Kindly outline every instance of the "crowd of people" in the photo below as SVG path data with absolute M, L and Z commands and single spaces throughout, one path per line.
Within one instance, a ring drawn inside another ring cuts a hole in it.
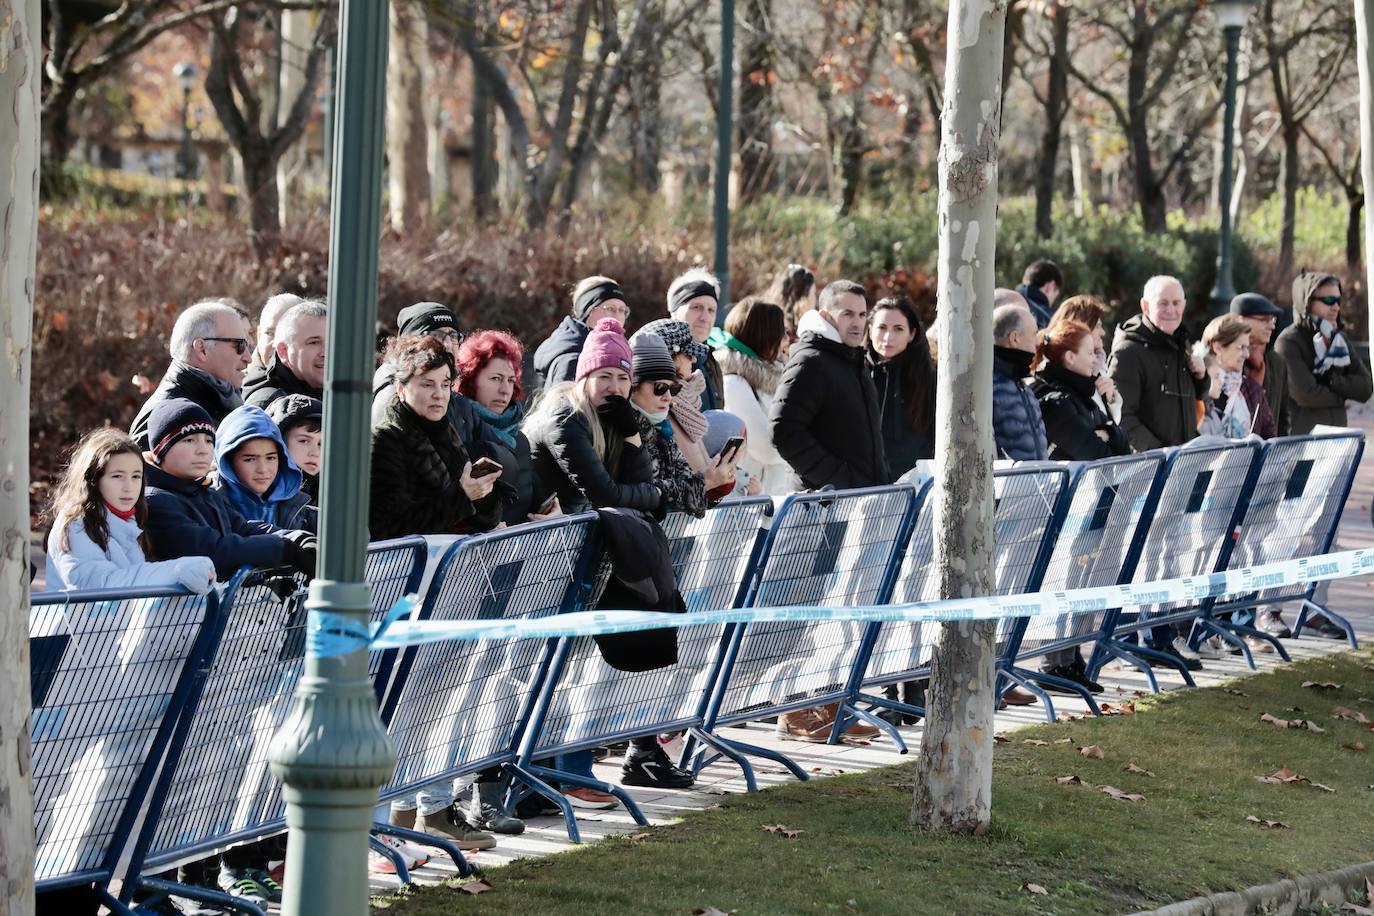
M 937 349 L 912 302 L 900 296 L 871 301 L 863 285 L 842 278 L 821 286 L 806 267 L 789 265 L 766 292 L 737 301 L 718 328 L 719 282 L 699 267 L 677 278 L 637 332 L 626 337 L 631 304 L 614 278 L 590 276 L 572 290 L 570 311 L 527 361 L 523 342 L 501 329 L 465 332 L 452 310 L 435 301 L 410 305 L 380 352 L 373 383 L 369 537 L 478 533 L 595 509 L 606 531 L 613 572 L 600 603 L 604 607 L 681 610 L 659 522 L 671 511 L 699 516 L 730 494 L 781 496 L 793 491 L 881 485 L 927 473 L 936 437 Z M 290 567 L 308 577 L 314 574 L 328 313 L 324 302 L 281 293 L 268 299 L 256 320 L 233 300 L 213 299 L 190 306 L 178 317 L 169 342 L 170 365 L 127 433 L 101 428 L 82 439 L 54 496 L 47 547 L 46 589 L 179 585 L 202 594 L 243 567 Z M 1138 312 L 1119 324 L 1108 349 L 1105 303 L 1086 294 L 1058 302 L 1065 276 L 1054 262 L 1036 261 L 1016 289 L 997 289 L 993 314 L 993 428 L 997 459 L 1079 462 L 1207 439 L 1286 436 L 1346 422 L 1345 403 L 1371 397 L 1371 372 L 1340 330 L 1341 286 L 1337 277 L 1305 272 L 1292 281 L 1293 323 L 1274 338 L 1281 310 L 1259 292 L 1244 293 L 1193 342 L 1182 324 L 1186 301 L 1180 281 L 1160 275 L 1145 283 Z M 393 823 L 450 839 L 464 849 L 488 848 L 549 808 L 535 796 L 517 811 L 503 808 L 499 772 L 490 770 L 468 783 L 434 785 L 392 805 Z M 264 850 L 233 849 L 189 877 L 258 903 L 279 900 L 280 888 L 266 870 Z M 625 784 L 685 789 L 694 776 L 673 764 L 656 735 L 630 741 L 620 771 Z M 579 808 L 614 808 L 617 798 L 592 786 L 591 751 L 559 757 L 565 797 Z M 1161 626 L 1148 634 L 1149 645 L 1193 669 L 1227 651 L 1217 640 L 1190 649 L 1186 631 Z M 607 641 L 602 651 L 613 666 L 639 671 L 675 660 L 675 644 Z M 834 726 L 833 706 L 788 713 L 775 726 L 783 738 L 824 742 Z M 1043 670 L 1097 692 L 1077 649 L 1046 656 Z M 1291 635 L 1276 610 L 1256 623 L 1273 635 Z M 418 865 L 425 851 L 389 836 L 382 839 Z M 1319 618 L 1309 624 L 1317 634 L 1340 638 L 1341 629 Z M 878 730 L 860 721 L 845 734 L 871 738 Z M 1005 702 L 1031 704 L 1033 695 L 1013 689 Z

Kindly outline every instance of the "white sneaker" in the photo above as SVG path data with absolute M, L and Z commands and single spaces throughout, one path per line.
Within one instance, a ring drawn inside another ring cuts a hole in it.
M 1203 656 L 1190 648 L 1186 637 L 1176 637 L 1173 641 L 1172 645 L 1179 656 L 1186 660 L 1200 660 Z
M 1225 658 L 1229 653 L 1227 644 L 1218 636 L 1214 635 L 1201 643 L 1197 650 L 1197 655 L 1204 659 L 1218 659 Z
M 406 864 L 407 870 L 414 869 L 430 861 L 430 856 L 426 850 L 391 835 L 378 833 L 374 835 L 376 839 L 401 855 Z M 390 874 L 395 874 L 397 870 L 394 861 L 390 858 L 374 850 L 369 850 L 369 871 Z

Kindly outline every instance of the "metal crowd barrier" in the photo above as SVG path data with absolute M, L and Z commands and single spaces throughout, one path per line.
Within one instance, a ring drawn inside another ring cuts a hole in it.
M 304 659 L 303 583 L 265 571 L 236 576 L 219 600 L 171 591 L 38 594 L 31 615 L 34 781 L 39 891 L 125 878 L 117 913 L 139 888 L 220 902 L 222 895 L 146 875 L 282 830 L 285 806 L 265 760 L 268 744 L 286 716 Z M 721 755 L 740 764 L 752 789 L 751 755 L 773 759 L 804 780 L 808 775 L 785 755 L 722 736 L 722 727 L 824 704 L 838 705 L 831 741 L 857 719 L 885 726 L 871 712 L 878 706 L 907 711 L 906 705 L 861 690 L 927 676 L 934 625 L 821 620 L 694 626 L 680 631 L 678 664 L 637 675 L 606 666 L 592 639 L 431 643 L 369 659 L 399 762 L 381 800 L 402 799 L 424 786 L 491 768 L 560 804 L 575 839 L 572 808 L 550 782 L 579 782 L 545 763 L 547 757 L 641 735 L 686 728 L 690 735 L 683 762 L 700 768 Z M 1025 466 L 996 473 L 996 589 L 1001 595 L 1198 575 L 1329 551 L 1364 447 L 1360 432 L 1180 449 L 1074 466 Z M 901 486 L 791 495 L 769 524 L 767 500 L 731 501 L 700 520 L 677 516 L 665 524 L 680 587 L 691 609 L 801 605 L 858 606 L 933 599 L 930 486 Z M 415 616 L 430 620 L 535 618 L 589 607 L 598 570 L 594 514 L 586 513 L 457 540 L 443 552 Z M 1140 667 L 1157 690 L 1148 660 L 1178 665 L 1170 655 L 1127 641 L 1152 628 L 1188 624 L 1201 634 L 1250 635 L 1246 625 L 1222 616 L 1281 601 L 1313 602 L 1313 588 L 1279 589 L 1258 581 L 1247 593 L 1183 605 L 1159 604 L 1125 614 L 1120 608 L 1070 607 L 1057 618 L 1008 621 L 999 628 L 999 674 L 1033 689 L 1056 678 L 1018 666 L 1027 660 L 1091 644 L 1090 676 L 1111 656 Z M 372 545 L 366 572 L 373 586 L 375 619 L 430 577 L 424 538 Z M 466 872 L 460 851 L 432 836 L 377 823 L 373 828 L 447 850 Z

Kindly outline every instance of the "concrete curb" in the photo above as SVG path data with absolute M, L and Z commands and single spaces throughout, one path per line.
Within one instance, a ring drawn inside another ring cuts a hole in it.
M 1288 879 L 1235 892 L 1225 892 L 1175 903 L 1148 912 L 1153 916 L 1248 916 L 1259 913 L 1285 916 L 1299 912 L 1299 908 L 1314 909 L 1324 903 L 1338 909 L 1347 900 L 1352 891 L 1363 891 L 1364 880 L 1374 881 L 1374 861 L 1320 874 Z M 1145 916 L 1143 912 L 1132 916 Z

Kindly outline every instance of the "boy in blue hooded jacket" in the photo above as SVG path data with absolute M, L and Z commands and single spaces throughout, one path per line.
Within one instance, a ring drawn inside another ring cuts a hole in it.
M 279 528 L 317 532 L 317 511 L 303 487 L 304 475 L 292 458 L 276 422 L 261 408 L 245 404 L 227 415 L 216 432 L 215 454 L 218 471 L 216 486 L 244 518 L 265 522 Z

